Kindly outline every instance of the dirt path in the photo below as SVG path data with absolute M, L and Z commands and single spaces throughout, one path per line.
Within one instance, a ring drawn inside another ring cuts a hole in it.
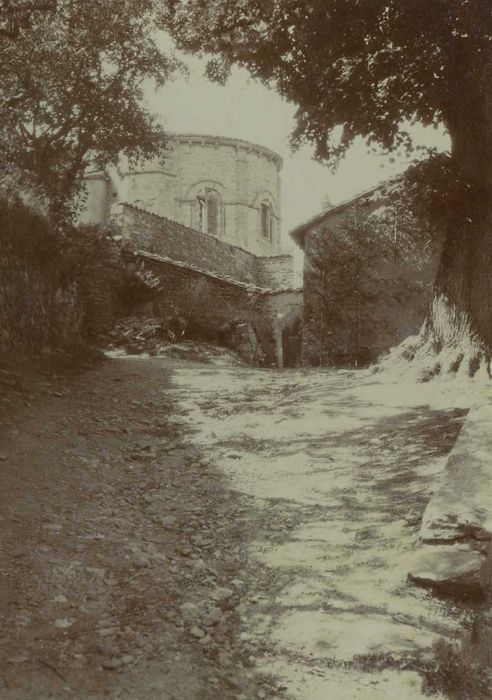
M 17 392 L 15 401 L 5 398 L 8 407 L 0 447 L 0 533 L 1 553 L 0 592 L 0 697 L 4 700 L 43 700 L 47 698 L 114 698 L 184 700 L 268 696 L 270 684 L 249 679 L 249 661 L 237 637 L 239 633 L 237 608 L 244 582 L 240 579 L 246 538 L 241 530 L 242 500 L 223 485 L 223 479 L 191 444 L 170 397 L 170 368 L 161 363 L 126 360 L 107 362 L 82 376 L 36 383 Z
M 423 509 L 466 415 L 467 398 L 444 386 L 387 385 L 368 373 L 324 371 L 267 372 L 200 370 L 175 372 L 172 395 L 189 414 L 188 419 L 197 431 L 193 440 L 255 508 L 256 527 L 248 548 L 249 587 L 243 618 L 245 633 L 255 648 L 255 669 L 274 674 L 290 697 L 299 700 L 382 700 L 386 698 L 417 700 L 424 697 L 421 681 L 433 664 L 432 646 L 438 639 L 457 640 L 476 614 L 471 606 L 438 599 L 406 582 L 410 556 L 414 553 Z
M 471 613 L 406 584 L 406 557 L 414 548 L 419 521 L 435 477 L 455 439 L 466 411 L 430 403 L 430 395 L 390 391 L 363 373 L 277 372 L 180 364 L 158 359 L 123 358 L 106 362 L 84 375 L 19 388 L 16 401 L 9 405 L 0 447 L 0 536 L 2 566 L 0 576 L 0 697 L 4 700 L 42 700 L 49 698 L 116 698 L 136 700 L 249 700 L 279 697 L 300 700 L 382 700 L 387 697 L 409 700 L 422 698 L 420 671 L 434 639 L 458 635 Z

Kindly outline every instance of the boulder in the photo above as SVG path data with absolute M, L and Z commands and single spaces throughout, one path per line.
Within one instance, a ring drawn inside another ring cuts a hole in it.
M 479 593 L 483 590 L 485 583 L 482 573 L 482 569 L 486 560 L 484 556 L 477 552 L 459 545 L 433 545 L 425 546 L 415 554 L 409 568 L 408 579 L 418 585 L 435 589 L 447 593 Z
M 233 350 L 237 352 L 240 357 L 248 364 L 253 365 L 261 363 L 263 357 L 263 353 L 254 327 L 252 323 L 248 321 L 237 321 L 232 324 L 230 335 L 230 339 L 229 343 Z
M 488 403 L 471 410 L 458 439 L 449 457 L 440 481 L 425 510 L 421 527 L 420 536 L 423 542 L 449 542 L 468 539 L 492 539 L 492 430 L 492 404 Z

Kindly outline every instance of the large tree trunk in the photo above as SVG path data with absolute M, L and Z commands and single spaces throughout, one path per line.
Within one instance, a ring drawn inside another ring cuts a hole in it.
M 463 202 L 457 218 L 449 224 L 429 313 L 422 331 L 422 340 L 429 350 L 437 355 L 435 373 L 465 371 L 472 377 L 482 366 L 490 376 L 490 353 L 492 346 L 492 198 L 489 189 L 476 187 Z
M 451 117 L 448 124 L 452 145 L 452 154 L 455 170 L 464 183 L 460 200 L 449 207 L 455 214 L 449 222 L 429 314 L 422 332 L 423 339 L 437 355 L 435 369 L 441 372 L 465 372 L 472 377 L 480 370 L 483 375 L 490 379 L 490 358 L 492 346 L 492 99 L 483 90 L 489 82 L 485 69 L 475 91 L 468 89 L 455 118 Z
M 492 55 L 487 59 L 482 52 L 480 65 L 469 55 L 453 66 L 458 77 L 451 92 L 453 96 L 447 110 L 446 119 L 451 139 L 454 170 L 463 184 L 459 201 L 450 202 L 450 218 L 429 312 L 418 339 L 410 340 L 402 345 L 403 357 L 420 369 L 421 378 L 426 379 L 436 376 L 462 374 L 481 377 L 488 381 L 491 377 L 490 361 L 492 350 Z M 468 68 L 462 69 L 465 61 Z

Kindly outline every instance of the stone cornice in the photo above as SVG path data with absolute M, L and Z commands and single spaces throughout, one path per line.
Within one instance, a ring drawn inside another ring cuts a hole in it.
M 182 143 L 199 144 L 215 146 L 229 146 L 238 149 L 242 149 L 248 152 L 254 152 L 274 162 L 279 170 L 283 164 L 281 156 L 271 149 L 241 139 L 219 136 L 215 136 L 195 134 L 168 134 L 168 143 L 175 141 Z

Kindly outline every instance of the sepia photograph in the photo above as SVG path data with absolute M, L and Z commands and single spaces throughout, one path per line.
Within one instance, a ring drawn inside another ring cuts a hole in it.
M 0 700 L 492 700 L 492 0 L 0 0 Z

